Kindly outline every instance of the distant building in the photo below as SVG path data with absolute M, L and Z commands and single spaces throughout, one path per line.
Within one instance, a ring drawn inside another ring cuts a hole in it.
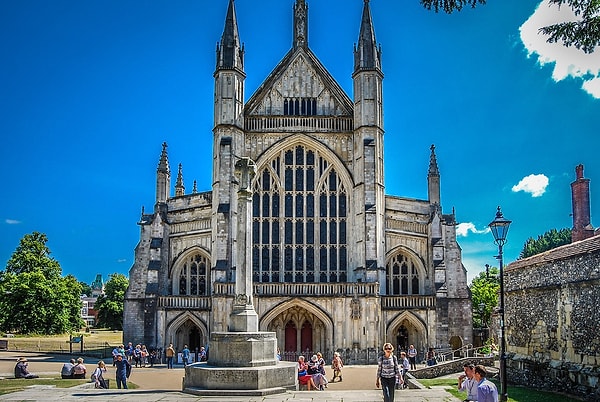
M 139 223 L 141 230 L 124 303 L 124 340 L 160 348 L 171 343 L 180 348 L 186 343 L 192 350 L 208 343 L 210 332 L 228 330 L 236 273 L 237 193 L 239 186 L 234 177 L 234 165 L 241 156 L 255 160 L 258 172 L 253 181 L 252 264 L 255 300 L 260 330 L 275 332 L 282 352 L 288 357 L 307 350 L 331 353 L 335 350 L 355 351 L 354 356 L 373 358 L 386 340 L 406 349 L 412 343 L 423 352 L 429 347 L 458 347 L 472 343 L 472 313 L 466 273 L 456 238 L 456 214 L 442 214 L 439 173 L 434 146 L 422 167 L 403 165 L 401 148 L 393 152 L 396 175 L 420 175 L 427 180 L 428 200 L 385 195 L 384 187 L 383 71 L 380 46 L 376 42 L 369 1 L 364 2 L 358 40 L 354 48 L 353 97 L 348 96 L 308 46 L 308 6 L 305 0 L 295 1 L 291 28 L 293 46 L 246 103 L 244 97 L 244 48 L 239 37 L 234 2 L 230 0 L 221 41 L 217 48 L 214 101 L 214 126 L 211 138 L 213 150 L 212 191 L 185 193 L 182 167 L 180 163 L 173 194 L 166 143 L 158 162 L 154 211 L 142 214 Z M 390 133 L 410 137 L 420 133 Z M 352 44 L 344 45 L 351 53 Z
M 81 300 L 82 304 L 81 313 L 81 317 L 85 322 L 87 327 L 94 327 L 96 323 L 97 317 L 97 312 L 94 308 L 97 298 L 98 297 L 90 297 L 81 295 Z
M 82 295 L 81 298 L 82 304 L 81 313 L 81 317 L 86 323 L 86 327 L 94 327 L 96 323 L 98 313 L 95 309 L 95 304 L 97 299 L 100 295 L 104 294 L 104 285 L 102 277 L 102 274 L 97 274 L 95 280 L 91 283 L 92 295 Z
M 102 278 L 102 274 L 97 274 L 95 279 L 92 283 L 91 285 L 92 293 L 91 297 L 97 297 L 104 293 L 104 283 Z

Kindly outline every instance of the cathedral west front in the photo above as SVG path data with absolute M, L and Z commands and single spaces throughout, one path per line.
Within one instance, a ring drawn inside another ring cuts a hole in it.
M 124 340 L 164 349 L 171 342 L 176 348 L 208 346 L 210 332 L 227 331 L 235 295 L 238 188 L 234 168 L 240 157 L 249 157 L 257 167 L 251 183 L 252 201 L 251 244 L 246 244 L 251 256 L 254 302 L 261 331 L 275 332 L 282 355 L 293 359 L 299 353 L 321 351 L 328 356 L 338 349 L 351 361 L 368 361 L 386 341 L 405 349 L 413 343 L 422 354 L 428 347 L 455 348 L 472 343 L 471 300 L 455 229 L 455 215 L 442 213 L 439 170 L 433 145 L 429 161 L 423 161 L 423 176 L 427 172 L 428 199 L 422 201 L 384 193 L 384 172 L 383 69 L 368 0 L 364 1 L 361 21 L 356 21 L 358 40 L 354 47 L 353 94 L 348 96 L 308 46 L 308 2 L 295 0 L 290 18 L 293 46 L 246 102 L 245 98 L 244 48 L 241 43 L 233 0 L 229 0 L 223 33 L 218 47 L 215 71 L 212 190 L 185 192 L 181 165 L 172 180 L 166 143 L 158 159 L 155 205 L 151 214 L 143 211 L 139 223 L 141 229 L 124 305 Z

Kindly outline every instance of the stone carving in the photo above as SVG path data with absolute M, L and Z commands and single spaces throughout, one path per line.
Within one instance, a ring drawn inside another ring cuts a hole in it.
M 244 306 L 248 304 L 248 300 L 249 300 L 248 296 L 245 294 L 236 294 L 234 304 L 240 306 Z

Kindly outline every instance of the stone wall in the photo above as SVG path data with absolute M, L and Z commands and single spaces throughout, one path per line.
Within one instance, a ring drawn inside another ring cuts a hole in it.
M 598 330 L 600 317 L 600 235 L 592 238 L 561 247 L 514 263 L 508 266 L 505 272 L 505 312 L 508 357 L 507 372 L 509 382 L 532 386 L 537 388 L 571 393 L 584 397 L 588 400 L 600 400 L 598 381 L 600 374 L 600 335 Z

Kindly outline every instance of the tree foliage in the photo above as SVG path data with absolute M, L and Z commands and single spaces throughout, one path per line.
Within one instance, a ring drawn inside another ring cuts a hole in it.
M 95 308 L 98 312 L 98 326 L 108 328 L 115 330 L 122 330 L 123 326 L 123 315 L 124 297 L 129 283 L 127 277 L 122 274 L 115 273 L 110 275 L 109 280 L 106 282 L 103 295 L 99 296 L 95 304 Z
M 472 282 L 470 288 L 472 296 L 473 326 L 481 328 L 489 325 L 491 315 L 493 311 L 498 304 L 499 286 L 499 269 L 495 267 L 491 267 L 488 272 L 481 272 Z
M 433 9 L 436 13 L 441 10 L 447 13 L 451 13 L 454 11 L 460 11 L 465 5 L 469 5 L 474 9 L 478 2 L 480 4 L 485 4 L 487 0 L 421 0 L 421 3 L 426 9 L 431 10 Z
M 547 41 L 551 43 L 562 42 L 566 47 L 573 46 L 587 53 L 592 53 L 596 46 L 600 45 L 600 0 L 548 0 L 559 7 L 563 5 L 568 5 L 579 19 L 575 21 L 568 21 L 555 24 L 540 28 L 539 32 L 548 36 Z
M 82 281 L 78 281 L 81 286 L 82 290 L 81 289 L 82 295 L 85 295 L 89 297 L 92 295 L 92 289 L 90 285 Z
M 519 256 L 519 259 L 526 258 L 563 245 L 571 243 L 572 231 L 570 228 L 564 228 L 559 231 L 552 229 L 541 235 L 536 239 L 531 238 L 527 239 Z
M 59 263 L 50 256 L 46 235 L 38 232 L 25 235 L 9 260 L 4 271 L 0 272 L 0 330 L 7 332 L 16 332 L 24 334 L 57 334 L 80 329 L 84 322 L 80 319 L 81 304 L 80 298 L 81 287 L 78 281 L 71 275 L 62 278 L 62 270 Z
M 592 53 L 600 43 L 600 0 L 549 0 L 550 4 L 560 7 L 564 5 L 568 6 L 579 19 L 575 21 L 567 21 L 539 28 L 539 32 L 548 36 L 547 41 L 551 43 L 561 42 L 566 47 L 573 46 L 587 53 Z M 460 11 L 465 5 L 469 5 L 474 8 L 478 4 L 485 4 L 487 0 L 420 0 L 421 4 L 427 9 L 437 12 L 441 10 L 447 13 L 451 13 L 455 11 Z

